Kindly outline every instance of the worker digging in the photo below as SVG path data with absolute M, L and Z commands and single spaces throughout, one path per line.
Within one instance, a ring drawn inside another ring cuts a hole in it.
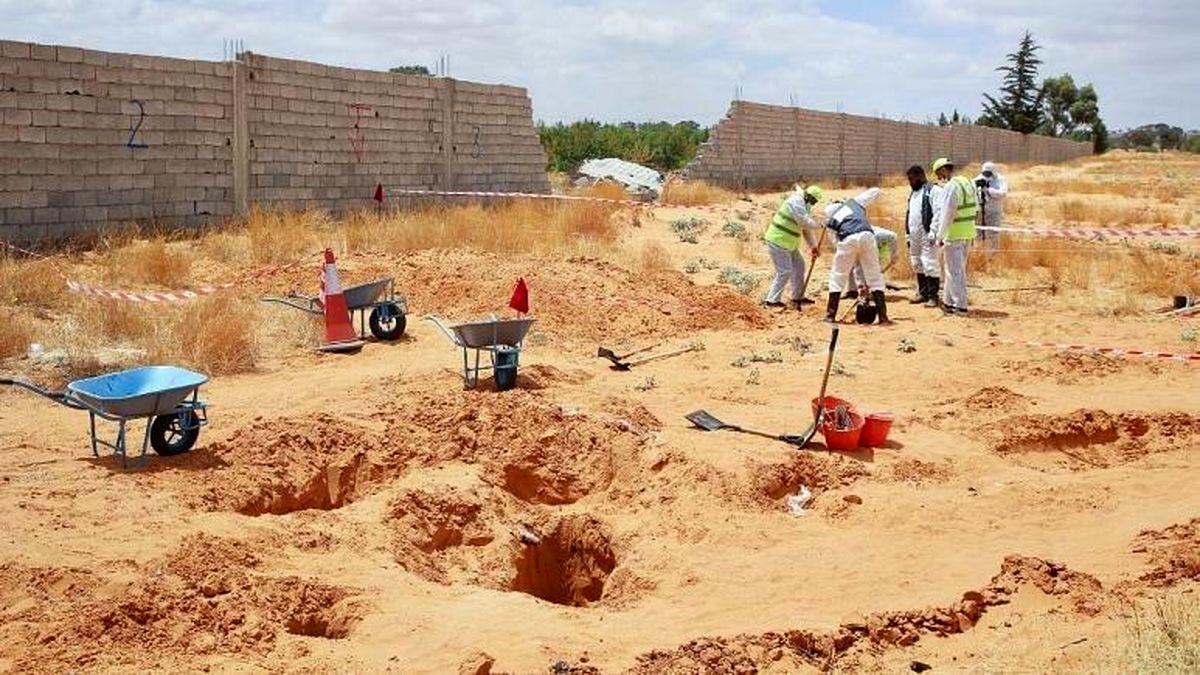
M 818 185 L 811 185 L 806 188 L 796 187 L 794 191 L 780 203 L 764 235 L 765 244 L 774 267 L 774 277 L 763 303 L 767 307 L 786 307 L 782 300 L 782 293 L 789 282 L 792 286 L 791 305 L 797 309 L 812 302 L 805 297 L 807 279 L 805 259 L 799 250 L 801 236 L 812 256 L 814 262 L 819 253 L 819 242 L 814 242 L 812 232 L 822 228 L 811 216 L 809 210 L 823 199 L 823 191 Z
M 829 275 L 827 308 L 824 320 L 831 323 L 837 322 L 837 312 L 842 293 L 849 288 L 852 272 L 856 265 L 861 265 L 865 283 L 876 308 L 878 323 L 885 326 L 891 323 L 887 313 L 885 293 L 886 288 L 881 271 L 876 237 L 865 210 L 880 195 L 879 187 L 872 187 L 843 202 L 834 202 L 826 207 L 827 222 L 826 227 L 834 233 L 836 238 L 836 250 Z

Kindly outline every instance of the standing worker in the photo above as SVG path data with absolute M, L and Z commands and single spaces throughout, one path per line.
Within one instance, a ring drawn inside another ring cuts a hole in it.
M 802 189 L 798 185 L 794 192 L 781 203 L 764 235 L 767 249 L 775 269 L 774 279 L 763 302 L 766 307 L 783 307 L 782 294 L 788 282 L 792 284 L 792 303 L 797 310 L 804 304 L 812 302 L 804 298 L 805 260 L 799 249 L 801 235 L 815 260 L 819 252 L 811 231 L 822 228 L 810 215 L 810 209 L 822 199 L 823 191 L 818 185 L 811 185 Z
M 988 253 L 993 253 L 999 250 L 1001 231 L 988 228 L 1003 228 L 1003 215 L 1004 201 L 1008 194 L 1008 185 L 1004 176 L 997 171 L 994 162 L 983 162 L 980 175 L 976 177 L 975 183 L 979 190 L 982 206 L 984 228 L 981 231 L 980 236 Z
M 937 307 L 941 280 L 937 246 L 931 229 L 941 206 L 941 189 L 927 180 L 924 169 L 919 165 L 912 165 L 906 173 L 912 191 L 909 197 L 905 220 L 908 239 L 909 260 L 917 279 L 917 294 L 909 301 L 913 304 L 924 304 L 931 307 Z
M 968 314 L 967 288 L 967 264 L 969 249 L 976 235 L 976 219 L 978 212 L 978 203 L 975 185 L 966 178 L 955 174 L 954 164 L 947 158 L 938 158 L 932 165 L 935 175 L 943 182 L 941 208 L 935 221 L 935 238 L 944 255 L 946 284 L 942 310 L 948 314 Z
M 882 326 L 891 323 L 887 315 L 884 282 L 880 269 L 876 237 L 865 211 L 866 207 L 878 197 L 881 189 L 873 187 L 844 202 L 830 204 L 826 209 L 828 220 L 826 227 L 833 231 L 837 239 L 836 248 L 829 279 L 829 293 L 825 321 L 832 323 L 837 322 L 837 311 L 842 292 L 849 287 L 851 272 L 857 264 L 861 264 L 865 283 L 877 308 L 878 321 Z

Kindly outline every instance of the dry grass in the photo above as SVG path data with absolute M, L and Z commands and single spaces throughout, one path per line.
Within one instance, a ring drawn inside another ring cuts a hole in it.
M 620 206 L 596 202 L 559 202 L 529 199 L 502 202 L 492 205 L 474 204 L 456 207 L 438 207 L 412 212 L 388 212 L 360 211 L 347 215 L 342 227 L 345 248 L 350 251 L 377 250 L 400 252 L 441 248 L 466 248 L 494 252 L 541 252 L 574 249 L 585 241 L 611 242 L 617 237 L 618 229 L 612 217 Z
M 647 242 L 641 249 L 639 260 L 639 266 L 642 272 L 655 273 L 665 271 L 672 268 L 671 260 L 665 248 L 656 242 Z
M 34 328 L 30 319 L 22 313 L 5 308 L 0 308 L 0 359 L 21 355 L 26 353 L 34 336 Z
M 65 304 L 67 293 L 65 283 L 54 263 L 48 260 L 37 260 L 19 261 L 15 259 L 0 258 L 0 305 L 6 305 L 45 308 L 60 307 Z
M 151 359 L 160 362 L 177 362 L 212 375 L 225 375 L 251 371 L 256 367 L 259 356 L 259 348 L 255 335 L 256 318 L 254 305 L 227 293 L 222 293 L 194 301 L 177 313 L 171 324 L 158 331 L 156 340 L 150 351 Z
M 234 223 L 233 231 L 244 229 L 249 238 L 250 259 L 257 264 L 271 264 L 288 263 L 323 249 L 327 243 L 332 222 L 325 212 L 314 210 L 295 212 L 255 207 L 243 223 Z
M 703 181 L 690 181 L 674 180 L 667 183 L 664 188 L 661 200 L 663 204 L 673 206 L 700 206 L 725 203 L 735 200 L 736 195 L 730 191 Z
M 1158 598 L 1133 606 L 1132 617 L 1126 623 L 1123 636 L 1111 650 L 1112 672 L 1151 673 L 1194 673 L 1200 671 L 1200 603 L 1183 595 L 1174 595 Z
M 133 242 L 118 248 L 110 250 L 105 258 L 106 276 L 109 281 L 115 283 L 142 285 L 155 285 L 170 289 L 181 288 L 187 284 L 193 255 L 190 250 L 186 250 L 186 244 L 168 244 L 162 237 L 142 242 Z

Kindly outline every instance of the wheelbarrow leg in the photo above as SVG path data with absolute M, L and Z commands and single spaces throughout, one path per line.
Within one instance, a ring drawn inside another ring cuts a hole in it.
M 99 457 L 97 443 L 95 417 L 95 413 L 89 410 L 90 431 L 91 445 L 94 457 Z
M 147 450 L 148 448 L 152 425 L 154 418 L 150 417 L 146 419 L 146 429 L 144 434 L 143 441 L 139 463 L 139 468 L 144 468 L 147 463 Z
M 123 419 L 118 422 L 119 429 L 116 443 L 114 448 L 116 452 L 121 458 L 122 468 L 127 470 L 126 437 L 125 430 L 126 421 Z

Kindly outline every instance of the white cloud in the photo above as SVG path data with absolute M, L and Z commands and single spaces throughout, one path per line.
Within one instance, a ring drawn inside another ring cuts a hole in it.
M 953 0 L 907 0 L 906 4 L 851 11 L 835 5 L 827 12 L 814 0 L 683 1 L 583 0 L 449 0 L 440 4 L 413 0 L 312 0 L 249 2 L 242 0 L 0 0 L 0 19 L 6 37 L 113 50 L 220 59 L 222 37 L 240 37 L 251 51 L 370 69 L 417 63 L 429 65 L 448 53 L 455 77 L 528 86 L 538 115 L 549 120 L 588 117 L 606 119 L 690 118 L 711 124 L 725 112 L 736 84 L 747 99 L 786 104 L 793 94 L 801 105 L 920 120 L 954 108 L 975 115 L 981 92 L 995 90 L 999 75 L 993 71 L 1027 26 L 1045 46 L 1044 76 L 1071 71 L 1079 82 L 1095 81 L 1110 127 L 1159 120 L 1200 127 L 1200 53 L 1189 30 L 1200 23 L 1200 4 L 1145 0 L 1135 3 L 1094 0 L 1088 3 L 1011 0 L 980 5 Z

